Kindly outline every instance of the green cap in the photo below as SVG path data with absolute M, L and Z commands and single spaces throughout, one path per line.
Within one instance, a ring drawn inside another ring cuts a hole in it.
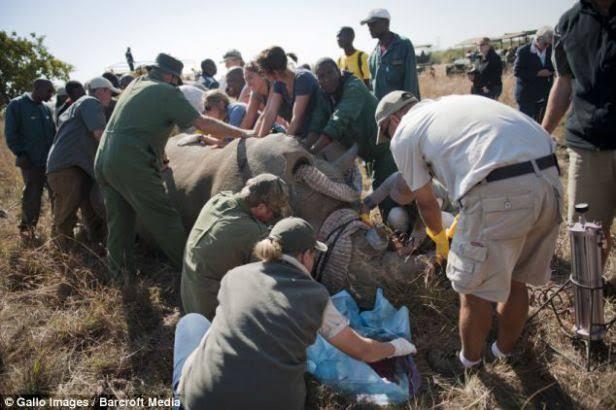
M 292 214 L 289 204 L 289 191 L 287 183 L 279 177 L 275 175 L 267 173 L 262 173 L 248 180 L 243 190 L 253 198 L 258 198 L 258 202 L 267 204 L 277 215 L 284 217 Z
M 306 221 L 297 217 L 288 217 L 280 221 L 272 228 L 269 237 L 277 242 L 281 245 L 283 253 L 292 254 L 296 254 L 313 248 L 321 252 L 326 252 L 328 248 L 324 243 L 316 240 L 316 233 L 313 227 Z
M 376 144 L 378 145 L 387 141 L 383 132 L 382 125 L 386 119 L 407 105 L 419 101 L 411 92 L 396 90 L 398 91 L 393 91 L 384 96 L 380 101 L 377 106 L 375 114 L 375 118 L 378 128 L 378 132 Z
M 156 62 L 149 67 L 157 68 L 165 72 L 176 76 L 181 79 L 182 71 L 184 66 L 182 62 L 173 57 L 169 55 L 164 53 L 160 53 L 156 58 Z

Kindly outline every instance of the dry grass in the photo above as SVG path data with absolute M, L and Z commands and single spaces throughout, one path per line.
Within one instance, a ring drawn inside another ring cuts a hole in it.
M 39 244 L 27 245 L 21 243 L 16 229 L 21 180 L 2 138 L 0 145 L 0 207 L 8 212 L 9 218 L 0 220 L 0 394 L 28 393 L 69 397 L 95 397 L 100 395 L 119 398 L 143 396 L 169 397 L 172 362 L 173 332 L 179 316 L 178 275 L 156 256 L 140 251 L 140 264 L 144 273 L 130 290 L 123 290 L 105 280 L 104 262 L 100 254 L 81 246 L 63 254 L 45 239 L 49 237 L 50 216 L 47 208 L 39 224 L 43 239 Z M 386 294 L 396 305 L 405 304 L 409 307 L 414 341 L 420 350 L 416 361 L 425 379 L 422 394 L 401 408 L 616 408 L 616 371 L 614 366 L 591 374 L 578 369 L 548 349 L 546 341 L 571 355 L 576 355 L 569 340 L 562 334 L 552 313 L 544 310 L 527 328 L 525 339 L 519 344 L 519 359 L 512 365 L 488 365 L 485 370 L 465 383 L 452 383 L 432 373 L 422 353 L 432 347 L 454 347 L 458 346 L 457 325 L 457 298 L 444 281 L 426 287 L 421 277 L 387 287 Z M 334 409 L 371 408 L 361 403 L 354 403 L 311 380 L 309 384 L 309 408 Z M 445 77 L 437 70 L 437 78 L 423 77 L 421 83 L 423 97 L 428 97 L 467 92 L 469 85 L 464 77 Z M 569 272 L 569 245 L 563 228 L 554 262 L 556 282 L 562 282 Z M 502 101 L 512 105 L 512 78 L 507 76 Z M 605 306 L 609 316 L 616 313 L 613 299 Z M 562 161 L 567 162 L 566 151 L 561 148 L 558 153 Z M 616 340 L 613 329 L 607 341 L 613 346 Z M 565 322 L 570 323 L 570 311 L 564 314 Z M 568 307 L 566 297 L 562 307 Z

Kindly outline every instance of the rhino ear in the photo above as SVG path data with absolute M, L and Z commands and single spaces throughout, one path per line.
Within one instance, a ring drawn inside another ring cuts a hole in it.
M 343 174 L 353 167 L 355 159 L 356 159 L 358 151 L 358 144 L 352 144 L 354 145 L 341 155 L 333 164 L 339 171 Z

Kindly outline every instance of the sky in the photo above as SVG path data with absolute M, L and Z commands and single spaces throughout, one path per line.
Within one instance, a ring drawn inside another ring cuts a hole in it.
M 0 0 L 0 29 L 26 36 L 32 32 L 46 36 L 45 43 L 52 54 L 76 67 L 70 78 L 85 81 L 102 74 L 105 68 L 125 61 L 124 55 L 127 45 L 131 47 L 135 61 L 153 61 L 159 52 L 166 52 L 182 60 L 187 73 L 206 57 L 219 63 L 225 51 L 231 48 L 239 49 L 247 61 L 269 46 L 278 45 L 298 55 L 300 63 L 312 63 L 324 56 L 335 58 L 342 53 L 336 42 L 336 33 L 341 26 L 352 26 L 356 33 L 355 47 L 370 53 L 376 42 L 370 38 L 367 27 L 359 23 L 372 8 L 387 8 L 392 15 L 391 30 L 410 39 L 416 45 L 430 43 L 441 50 L 469 38 L 484 36 L 498 36 L 504 33 L 533 29 L 546 25 L 554 26 L 560 15 L 574 4 L 574 0 L 459 0 L 455 1 L 437 0 L 314 0 L 310 1 L 246 0 L 199 1 L 195 0 L 98 0 Z M 220 64 L 219 74 L 225 70 Z

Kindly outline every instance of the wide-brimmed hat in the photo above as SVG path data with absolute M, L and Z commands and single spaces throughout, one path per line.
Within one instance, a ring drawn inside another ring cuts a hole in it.
M 182 62 L 175 58 L 165 53 L 160 53 L 156 58 L 155 63 L 149 66 L 149 68 L 157 68 L 165 72 L 176 76 L 181 79 L 182 71 L 184 66 Z
M 306 251 L 310 249 L 314 249 L 321 252 L 325 252 L 329 249 L 326 244 L 316 240 L 316 231 L 308 222 L 303 219 L 296 217 L 289 217 L 281 220 L 272 228 L 269 237 L 280 244 L 283 253 L 291 254 L 295 254 Z
M 377 106 L 375 114 L 375 118 L 378 128 L 378 132 L 376 144 L 378 145 L 387 141 L 384 134 L 384 130 L 383 126 L 386 119 L 407 105 L 419 101 L 411 92 L 397 90 L 389 93 L 383 97 Z

